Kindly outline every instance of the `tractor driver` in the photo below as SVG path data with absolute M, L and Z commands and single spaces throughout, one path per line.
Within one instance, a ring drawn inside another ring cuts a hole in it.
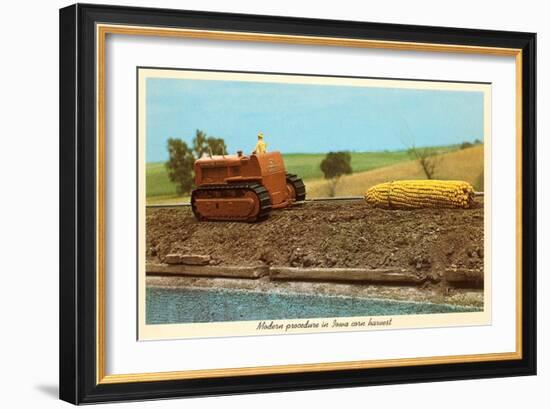
M 253 153 L 258 154 L 265 154 L 267 151 L 267 146 L 263 138 L 263 133 L 259 131 L 258 136 L 257 134 L 258 140 L 255 149 Z

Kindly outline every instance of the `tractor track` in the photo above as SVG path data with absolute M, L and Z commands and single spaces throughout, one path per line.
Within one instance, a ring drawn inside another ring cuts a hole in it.
M 364 200 L 364 196 L 343 196 L 339 197 L 324 197 L 307 199 L 303 201 L 297 202 L 293 206 L 298 206 L 316 203 L 329 202 L 327 203 L 349 202 L 353 202 L 360 201 Z M 158 204 L 147 204 L 145 208 L 167 208 L 188 207 L 192 206 L 190 202 L 186 202 L 182 203 Z M 484 192 L 475 192 L 475 196 L 479 198 L 484 198 Z
M 355 201 L 364 200 L 364 197 L 360 196 L 349 196 L 345 197 L 325 198 L 319 198 L 307 199 L 303 201 L 297 202 L 293 205 L 302 205 L 310 203 L 323 202 L 336 202 L 351 201 Z M 187 202 L 183 203 L 163 204 L 147 204 L 146 207 L 149 208 L 163 208 L 178 207 L 182 207 L 191 206 L 191 202 Z

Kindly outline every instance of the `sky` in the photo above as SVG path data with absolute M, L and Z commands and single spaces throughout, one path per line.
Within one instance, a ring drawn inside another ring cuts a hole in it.
M 190 145 L 197 129 L 204 131 L 207 135 L 225 139 L 230 154 L 242 149 L 246 153 L 251 152 L 256 144 L 258 132 L 262 131 L 269 151 L 277 150 L 286 153 L 325 153 L 331 151 L 369 151 L 402 150 L 413 144 L 417 146 L 435 146 L 455 144 L 466 141 L 483 140 L 483 93 L 470 91 L 415 90 L 409 89 L 322 85 L 158 78 L 148 78 L 146 100 L 146 162 L 159 162 L 168 160 L 167 138 L 180 138 Z

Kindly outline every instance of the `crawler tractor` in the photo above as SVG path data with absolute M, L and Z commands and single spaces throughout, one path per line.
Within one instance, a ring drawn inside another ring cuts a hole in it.
M 286 173 L 284 163 L 280 152 L 272 152 L 261 154 L 244 155 L 239 151 L 237 155 L 228 155 L 204 157 L 195 161 L 194 166 L 196 188 L 191 193 L 191 204 L 193 212 L 197 219 L 201 221 L 234 221 L 255 222 L 265 220 L 269 216 L 271 209 L 285 208 L 295 202 L 305 200 L 306 193 L 303 181 L 295 175 Z

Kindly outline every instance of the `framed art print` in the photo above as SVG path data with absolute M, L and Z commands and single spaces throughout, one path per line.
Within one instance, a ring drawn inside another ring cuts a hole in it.
M 521 33 L 108 6 L 76 5 L 60 10 L 60 167 L 61 198 L 60 337 L 60 398 L 79 403 L 321 388 L 535 374 L 535 247 L 535 34 Z

